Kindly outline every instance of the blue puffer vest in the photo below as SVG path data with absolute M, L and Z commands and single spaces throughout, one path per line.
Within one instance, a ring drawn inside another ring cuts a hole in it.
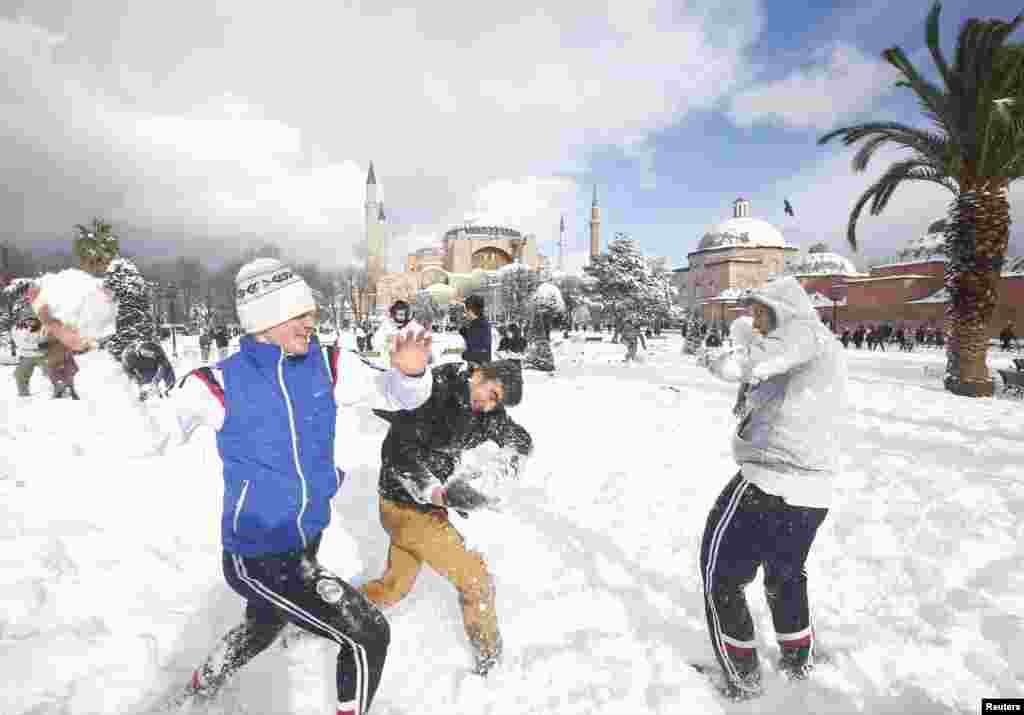
M 222 362 L 226 414 L 222 429 L 217 434 L 218 451 L 223 462 L 224 490 L 221 541 L 226 552 L 251 557 L 303 549 L 330 523 L 330 501 L 339 488 L 334 461 L 336 409 L 331 378 L 318 341 L 314 337 L 305 356 L 286 356 L 279 347 L 244 336 L 240 343 L 240 351 Z

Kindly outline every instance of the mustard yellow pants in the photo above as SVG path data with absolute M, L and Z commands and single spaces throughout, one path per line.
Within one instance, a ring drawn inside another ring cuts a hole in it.
M 382 526 L 390 537 L 387 567 L 382 577 L 364 584 L 362 589 L 370 601 L 381 608 L 395 605 L 410 592 L 423 562 L 449 580 L 458 592 L 467 637 L 479 655 L 485 657 L 497 655 L 501 647 L 495 607 L 495 592 L 493 580 L 481 555 L 466 549 L 463 537 L 450 522 L 445 510 L 438 508 L 425 512 L 402 503 L 380 498 L 380 514 Z

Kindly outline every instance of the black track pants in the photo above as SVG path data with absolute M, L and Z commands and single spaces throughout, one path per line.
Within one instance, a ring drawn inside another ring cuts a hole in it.
M 765 588 L 778 643 L 788 647 L 813 646 L 807 592 L 807 577 L 804 565 L 817 531 L 827 514 L 827 509 L 791 506 L 779 497 L 764 492 L 737 473 L 722 491 L 708 517 L 701 547 L 701 562 L 707 622 L 715 654 L 727 676 L 736 676 L 735 667 L 729 656 L 747 656 L 755 651 L 754 629 L 744 592 L 745 587 L 754 580 L 758 568 L 763 566 Z
M 338 715 L 366 715 L 381 678 L 390 636 L 388 624 L 381 612 L 360 592 L 317 563 L 318 538 L 306 550 L 270 556 L 243 557 L 224 552 L 223 567 L 227 583 L 247 601 L 244 622 L 227 633 L 215 651 L 195 673 L 192 685 L 197 692 L 212 694 L 237 670 L 272 643 L 288 621 L 310 632 L 335 641 L 340 647 L 337 669 Z

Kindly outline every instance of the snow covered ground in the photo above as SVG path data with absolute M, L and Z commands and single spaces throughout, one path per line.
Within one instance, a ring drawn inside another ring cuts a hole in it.
M 921 713 L 978 712 L 981 697 L 1024 697 L 1024 483 L 1024 403 L 1011 400 L 965 400 L 946 395 L 939 382 L 942 354 L 849 351 L 853 405 L 843 448 L 845 477 L 809 561 L 812 607 L 819 641 L 834 659 L 805 683 L 788 683 L 775 673 L 772 627 L 758 582 L 748 590 L 766 663 L 767 694 L 757 702 L 723 702 L 687 663 L 713 661 L 705 630 L 697 557 L 706 514 L 715 496 L 735 471 L 729 452 L 733 390 L 679 355 L 679 337 L 651 341 L 644 364 L 624 365 L 621 346 L 604 343 L 556 343 L 557 375 L 528 373 L 524 403 L 511 414 L 534 433 L 537 449 L 521 482 L 494 487 L 505 499 L 504 511 L 454 519 L 471 543 L 484 552 L 496 577 L 507 660 L 486 682 L 466 674 L 470 663 L 454 593 L 446 581 L 425 569 L 410 597 L 388 613 L 394 639 L 373 715 L 469 713 Z M 140 714 L 159 693 L 182 684 L 216 638 L 239 619 L 243 604 L 221 580 L 218 532 L 221 483 L 212 433 L 202 432 L 189 444 L 162 457 L 143 457 L 138 426 L 101 365 L 87 364 L 80 379 L 83 402 L 47 400 L 42 378 L 32 384 L 39 396 L 17 399 L 10 367 L 0 367 L 0 711 L 6 715 Z M 357 583 L 379 574 L 387 541 L 376 517 L 377 455 L 385 424 L 368 413 L 342 412 L 339 420 L 337 462 L 349 472 L 321 552 L 324 563 Z M 274 646 L 238 675 L 210 713 L 332 714 L 334 648 L 315 639 L 290 639 L 290 647 Z M 186 347 L 177 367 L 182 372 L 196 358 Z

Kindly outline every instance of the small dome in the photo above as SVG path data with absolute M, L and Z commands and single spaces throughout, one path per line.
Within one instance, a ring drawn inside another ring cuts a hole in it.
M 424 289 L 424 291 L 431 295 L 438 304 L 443 306 L 451 302 L 455 294 L 455 290 L 451 286 L 440 283 L 436 283 Z
M 945 251 L 945 220 L 939 220 L 929 226 L 928 233 L 924 236 L 912 239 L 905 246 L 896 256 L 898 262 L 909 262 L 937 260 L 946 260 Z
M 788 265 L 786 271 L 787 275 L 857 275 L 858 271 L 850 259 L 827 250 L 819 251 L 810 250 L 807 254 L 801 256 Z
M 788 247 L 781 232 L 772 225 L 764 220 L 748 217 L 734 217 L 717 225 L 702 238 L 698 246 L 698 251 L 738 246 L 743 247 L 771 247 L 783 248 Z

